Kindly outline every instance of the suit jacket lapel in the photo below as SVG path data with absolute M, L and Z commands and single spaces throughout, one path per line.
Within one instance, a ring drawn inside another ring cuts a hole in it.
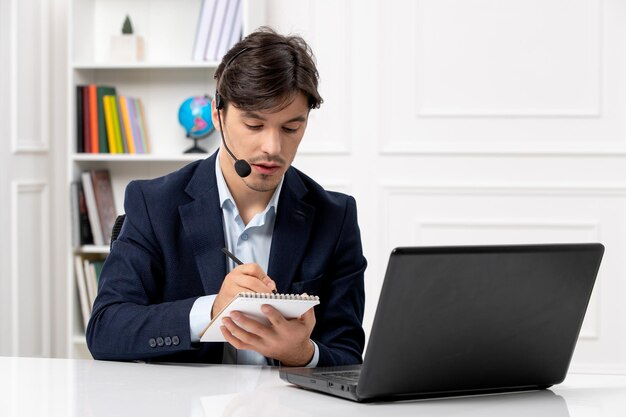
M 219 290 L 226 272 L 226 262 L 221 249 L 225 244 L 222 215 L 215 174 L 216 153 L 200 163 L 197 169 L 185 190 L 194 200 L 178 208 L 182 224 L 191 245 L 202 281 L 205 294 L 216 294 Z
M 279 294 L 289 291 L 296 270 L 304 254 L 311 232 L 315 210 L 313 206 L 302 200 L 307 191 L 305 186 L 297 175 L 294 169 L 290 168 L 286 173 L 284 182 L 279 201 L 273 234 L 268 269 L 268 274 L 276 283 Z

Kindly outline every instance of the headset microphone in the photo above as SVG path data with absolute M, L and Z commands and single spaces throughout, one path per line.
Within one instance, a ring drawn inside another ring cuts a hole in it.
M 251 172 L 251 167 L 249 163 L 245 160 L 236 158 L 236 157 L 229 148 L 226 143 L 223 130 L 220 112 L 225 106 L 223 100 L 220 94 L 216 92 L 215 96 L 216 106 L 218 117 L 219 124 L 220 128 L 220 134 L 225 148 L 235 162 L 234 167 L 237 174 L 242 178 L 249 176 Z

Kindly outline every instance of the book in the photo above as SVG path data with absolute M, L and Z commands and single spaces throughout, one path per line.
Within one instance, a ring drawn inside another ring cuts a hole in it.
M 83 261 L 84 277 L 85 277 L 88 299 L 89 300 L 90 312 L 92 311 L 95 300 L 97 293 L 97 285 L 95 272 L 92 261 L 90 259 L 84 258 Z
M 93 237 L 94 244 L 101 246 L 105 244 L 100 223 L 93 185 L 91 177 L 89 172 L 83 172 L 81 175 L 82 184 L 84 192 L 89 222 Z
M 120 96 L 119 99 L 120 103 L 121 115 L 121 124 L 120 128 L 125 132 L 126 142 L 126 148 L 128 149 L 128 153 L 132 154 L 136 154 L 135 141 L 133 134 L 131 124 L 130 115 L 128 107 L 128 97 L 124 96 Z
M 203 0 L 198 21 L 195 40 L 192 55 L 192 59 L 196 61 L 200 61 L 204 60 L 204 54 L 206 49 L 214 13 L 216 0 Z
M 214 317 L 204 330 L 201 336 L 200 342 L 224 342 L 225 340 L 221 332 L 222 318 L 229 317 L 232 311 L 238 311 L 264 324 L 270 324 L 265 315 L 261 312 L 261 306 L 265 304 L 271 305 L 279 311 L 284 317 L 289 319 L 299 317 L 308 310 L 316 305 L 320 304 L 319 296 L 284 294 L 259 293 L 238 293 L 222 311 Z
M 99 153 L 98 122 L 97 85 L 91 84 L 87 86 L 89 101 L 89 123 L 90 133 L 91 153 Z
M 116 99 L 115 102 L 116 107 L 114 113 L 117 117 L 116 130 L 119 134 L 118 139 L 118 146 L 122 149 L 122 153 L 129 153 L 128 142 L 127 143 L 126 131 L 123 124 L 123 117 L 121 103 L 121 96 L 115 96 Z
M 116 145 L 117 145 L 115 133 L 115 129 L 113 123 L 113 114 L 111 106 L 114 99 L 114 96 L 107 96 L 109 95 L 103 97 L 104 110 L 106 127 L 107 140 L 109 148 L 109 153 L 114 154 L 118 153 Z
M 79 205 L 79 198 L 78 183 L 79 182 L 75 181 L 70 184 L 70 205 L 71 213 L 72 235 L 71 239 L 72 247 L 76 248 L 80 246 L 80 228 Z
M 236 30 L 237 24 L 237 20 L 241 20 L 241 4 L 242 0 L 230 0 L 229 3 L 224 21 L 224 25 L 217 50 L 215 60 L 220 61 L 223 57 L 234 44 L 233 42 L 231 45 L 231 38 L 233 38 L 232 32 Z
M 149 145 L 149 140 L 145 114 L 143 106 L 141 99 L 137 98 L 136 101 L 137 112 L 139 116 L 139 127 L 141 134 L 142 143 L 144 151 L 144 153 L 149 153 L 150 150 Z
M 96 285 L 96 294 L 98 288 L 100 277 L 104 264 L 104 260 L 100 259 L 96 260 L 95 259 L 92 263 L 95 271 Z
M 72 229 L 72 241 L 73 247 L 77 247 L 93 243 L 93 239 L 88 217 L 84 193 L 81 182 L 79 181 L 73 181 L 71 184 L 71 207 Z
M 83 92 L 84 86 L 78 84 L 76 87 L 76 151 L 77 153 L 81 153 L 85 152 L 84 145 L 84 117 Z
M 145 153 L 142 141 L 138 123 L 139 122 L 136 107 L 136 98 L 131 97 L 127 97 L 127 104 L 131 129 L 136 153 Z
M 110 153 L 109 144 L 107 134 L 105 115 L 105 109 L 104 96 L 115 95 L 116 91 L 115 87 L 105 86 L 96 86 L 97 102 L 97 113 L 98 135 L 98 145 L 99 153 Z
M 224 24 L 225 15 L 228 7 L 229 0 L 217 0 L 207 44 L 204 59 L 208 61 L 215 61 L 217 58 L 217 51 Z
M 91 306 L 89 303 L 89 297 L 87 289 L 82 259 L 83 258 L 79 255 L 74 256 L 75 266 L 75 275 L 77 286 L 78 292 L 78 296 L 81 308 L 81 314 L 83 321 L 84 327 L 86 330 L 88 323 L 91 313 Z
M 108 245 L 110 242 L 112 229 L 114 225 L 116 217 L 117 217 L 109 170 L 94 170 L 89 172 L 93 189 L 96 206 L 102 233 L 103 244 Z
M 120 116 L 117 111 L 118 109 L 117 102 L 118 96 L 110 96 L 109 103 L 110 108 L 111 106 L 111 119 L 113 123 L 113 129 L 115 133 L 115 153 L 125 153 L 122 135 L 122 130 L 120 126 Z
M 233 46 L 242 39 L 243 31 L 243 0 L 239 0 L 238 5 L 233 23 L 231 30 L 229 43 L 227 48 L 224 54 Z
M 83 141 L 84 139 L 83 148 L 84 153 L 91 153 L 91 136 L 90 117 L 89 106 L 90 108 L 89 91 L 88 86 L 84 85 L 86 86 L 82 86 L 83 97 L 82 101 L 83 105 Z

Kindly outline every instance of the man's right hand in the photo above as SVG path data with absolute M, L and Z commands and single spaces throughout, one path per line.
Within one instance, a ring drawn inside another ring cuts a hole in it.
M 240 265 L 233 269 L 225 278 L 219 292 L 216 297 L 212 308 L 211 319 L 224 309 L 229 302 L 240 292 L 268 293 L 276 289 L 276 284 L 263 270 L 258 264 L 252 263 Z

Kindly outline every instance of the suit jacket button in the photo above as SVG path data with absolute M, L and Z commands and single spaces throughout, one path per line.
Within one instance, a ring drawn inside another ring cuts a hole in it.
M 156 339 L 154 338 L 150 338 L 149 341 L 149 345 L 151 348 L 155 348 L 157 345 Z
M 170 346 L 172 343 L 172 339 L 168 336 L 164 338 L 164 341 L 166 346 Z
M 162 347 L 164 345 L 164 341 L 162 337 L 158 337 L 156 340 L 157 345 L 160 347 Z
M 174 336 L 173 335 L 172 340 L 173 345 L 179 345 L 180 341 L 178 336 Z

